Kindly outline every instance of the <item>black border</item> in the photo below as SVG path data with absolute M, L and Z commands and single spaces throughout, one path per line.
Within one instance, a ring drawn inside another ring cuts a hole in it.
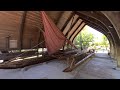
M 120 9 L 119 0 L 115 1 L 109 0 L 110 1 L 102 0 L 104 1 L 100 0 L 99 1 L 97 0 L 18 0 L 20 1 L 16 0 L 17 1 L 13 0 L 10 0 L 6 1 L 2 0 L 0 3 L 0 8 L 1 12 L 3 10 L 21 11 L 36 11 L 40 10 L 49 11 L 63 11 L 61 10 L 68 11 L 66 10 L 71 11 L 79 11 L 77 10 L 82 11 L 80 10 L 85 11 L 91 10 L 94 11 L 119 11 Z
M 95 0 L 94 1 L 88 0 L 90 1 L 84 0 L 76 0 L 78 1 L 72 0 L 55 0 L 57 1 L 49 0 L 48 1 L 36 0 L 38 1 L 34 0 L 35 1 L 30 0 L 18 1 L 19 0 L 14 1 L 8 0 L 10 1 L 4 1 L 4 0 L 0 2 L 0 11 L 34 11 L 42 10 L 47 11 L 81 11 L 86 11 L 90 10 L 94 11 L 119 11 L 120 9 L 120 5 L 119 0 L 111 2 L 111 0 L 107 1 L 101 1 Z M 89 89 L 93 89 L 92 87 L 96 88 L 97 89 L 101 89 L 102 86 L 107 86 L 107 89 L 105 90 L 108 90 L 108 87 L 113 86 L 114 86 L 114 90 L 116 86 L 118 86 L 119 82 L 118 80 L 106 79 L 99 79 L 101 80 L 95 79 L 94 80 L 88 79 L 79 79 L 75 80 L 71 79 L 72 80 L 65 79 L 57 80 L 59 79 L 52 80 L 54 79 L 44 80 L 40 80 L 26 79 L 22 80 L 20 79 L 14 80 L 11 79 L 7 80 L 1 80 L 1 88 L 4 84 L 6 88 L 7 86 L 9 90 L 11 86 L 12 87 L 17 87 L 16 89 L 22 88 L 23 90 L 26 87 L 32 89 L 29 87 L 33 86 L 34 89 L 43 89 L 48 88 L 49 90 L 52 86 L 53 87 L 57 89 L 61 89 L 62 86 L 63 88 L 62 89 L 69 89 L 69 88 L 74 90 L 77 89 L 85 89 L 85 88 Z M 114 85 L 115 83 L 115 87 Z

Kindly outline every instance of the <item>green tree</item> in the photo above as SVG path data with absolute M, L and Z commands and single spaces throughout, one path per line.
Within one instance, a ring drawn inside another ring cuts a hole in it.
M 82 46 L 83 49 L 87 47 L 94 48 L 95 50 L 99 50 L 106 49 L 107 50 L 109 46 L 109 44 L 108 40 L 106 36 L 98 32 L 95 33 L 94 30 L 92 33 L 92 29 L 87 27 L 83 29 L 77 36 L 74 41 L 74 43 L 76 46 L 81 48 Z
M 90 46 L 94 45 L 93 42 L 94 37 L 92 33 L 90 33 L 86 30 L 82 31 L 77 35 L 77 37 L 75 39 L 75 45 L 77 45 L 79 47 L 86 48 Z
M 103 35 L 102 38 L 101 45 L 106 48 L 106 51 L 109 45 L 108 39 L 107 39 L 105 35 Z

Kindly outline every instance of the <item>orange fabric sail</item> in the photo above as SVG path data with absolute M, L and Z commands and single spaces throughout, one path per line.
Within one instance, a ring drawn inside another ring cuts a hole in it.
M 48 54 L 52 54 L 56 52 L 64 46 L 66 41 L 68 41 L 64 35 L 54 23 L 46 14 L 44 11 L 41 11 L 43 25 L 44 27 L 44 32 L 43 32 L 45 40 L 45 44 L 48 51 Z

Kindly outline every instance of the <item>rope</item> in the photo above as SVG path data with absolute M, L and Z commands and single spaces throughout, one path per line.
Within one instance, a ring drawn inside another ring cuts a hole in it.
M 7 63 L 11 62 L 14 58 L 15 59 L 20 56 L 28 52 L 22 52 L 24 53 L 20 54 L 17 56 L 13 58 L 8 61 L 4 62 Z M 42 42 L 41 42 L 30 49 L 33 49 L 44 42 L 43 40 Z

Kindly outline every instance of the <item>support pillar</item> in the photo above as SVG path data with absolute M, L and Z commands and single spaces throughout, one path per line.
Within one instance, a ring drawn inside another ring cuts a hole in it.
M 112 43 L 110 46 L 110 54 L 111 58 L 114 58 L 115 60 L 115 48 Z
M 117 49 L 117 56 L 116 54 L 117 63 L 117 67 L 120 68 L 120 46 L 117 46 L 116 51 Z
M 21 19 L 19 32 L 19 47 L 20 53 L 23 47 L 23 35 L 25 23 L 27 11 L 24 11 Z

